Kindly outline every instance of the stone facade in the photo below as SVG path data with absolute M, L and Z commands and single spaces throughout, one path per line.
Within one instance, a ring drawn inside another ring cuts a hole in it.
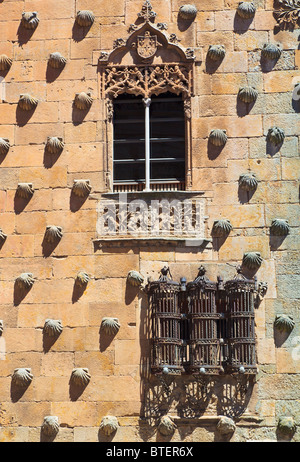
M 6 237 L 0 241 L 0 317 L 2 321 L 0 376 L 0 441 L 137 441 L 275 441 L 282 438 L 299 442 L 300 327 L 299 312 L 299 183 L 300 101 L 294 89 L 300 78 L 299 24 L 286 29 L 277 25 L 272 0 L 255 0 L 256 11 L 253 18 L 243 19 L 237 13 L 238 0 L 194 0 L 198 15 L 191 20 L 182 19 L 178 13 L 183 3 L 177 0 L 152 0 L 157 22 L 168 24 L 167 35 L 176 34 L 182 47 L 194 49 L 196 56 L 191 104 L 191 191 L 201 191 L 205 202 L 207 244 L 203 247 L 174 246 L 161 242 L 155 247 L 142 242 L 122 247 L 97 245 L 97 203 L 107 190 L 107 120 L 98 61 L 100 53 L 112 51 L 116 39 L 128 37 L 130 25 L 135 23 L 143 0 L 47 0 L 5 0 L 0 3 L 0 53 L 12 60 L 11 68 L 0 71 L 0 137 L 9 141 L 9 150 L 0 154 L 0 227 Z M 211 279 L 231 279 L 247 251 L 260 252 L 263 262 L 257 273 L 258 280 L 268 282 L 268 289 L 255 313 L 258 373 L 255 381 L 243 394 L 232 376 L 222 377 L 205 387 L 190 377 L 179 377 L 167 387 L 149 373 L 150 342 L 147 298 L 142 290 L 127 283 L 128 272 L 135 269 L 146 279 L 151 276 L 156 279 L 162 267 L 168 265 L 174 279 L 194 280 L 202 263 Z M 211 232 L 214 222 L 222 218 L 231 220 L 232 229 L 226 238 L 213 238 Z M 28 367 L 33 378 L 27 387 L 19 389 L 12 381 L 14 370 Z M 253 172 L 259 180 L 256 191 L 240 190 L 239 177 L 247 172 Z M 278 314 L 290 315 L 295 323 L 291 332 L 280 332 L 273 326 Z M 271 61 L 261 58 L 261 51 L 266 43 L 281 44 L 280 58 Z M 271 222 L 277 218 L 287 220 L 290 228 L 287 236 L 275 236 L 270 233 Z M 116 335 L 105 335 L 100 328 L 103 318 L 116 318 L 120 326 Z M 230 416 L 235 422 L 235 431 L 229 435 L 218 432 L 219 416 Z M 73 369 L 87 369 L 88 381 L 78 389 L 70 380 Z M 92 95 L 92 105 L 83 112 L 74 105 L 75 96 L 83 92 Z M 208 138 L 213 129 L 226 130 L 227 140 L 224 146 L 211 145 Z M 100 425 L 105 416 L 115 416 L 119 424 L 111 435 L 101 432 Z M 240 87 L 255 87 L 258 96 L 254 102 L 246 103 L 238 98 Z M 166 435 L 158 431 L 160 417 L 170 415 L 175 423 L 173 433 Z M 39 21 L 35 29 L 28 29 L 21 23 L 22 12 L 37 12 Z M 207 53 L 210 45 L 224 45 L 226 52 L 222 61 L 209 60 Z M 90 26 L 82 28 L 75 20 L 78 11 L 92 10 L 94 18 Z M 15 280 L 23 273 L 31 273 L 34 282 L 24 293 L 18 290 Z M 46 416 L 58 417 L 59 430 L 45 435 L 41 430 Z M 282 128 L 285 136 L 282 144 L 274 145 L 266 138 L 271 127 Z M 45 320 L 57 320 L 62 329 L 56 337 L 44 333 Z M 73 193 L 74 180 L 89 180 L 90 189 L 82 196 Z M 20 95 L 29 94 L 38 104 L 26 112 L 19 105 Z M 58 151 L 49 152 L 46 147 L 48 137 L 57 137 L 64 143 Z M 292 431 L 280 433 L 278 423 L 282 417 L 293 417 Z M 49 65 L 49 56 L 58 51 L 65 60 L 61 68 Z M 30 184 L 33 192 L 29 197 L 19 197 L 16 190 L 23 183 Z M 55 225 L 59 231 L 57 240 L 46 242 L 46 228 Z M 76 280 L 79 271 L 87 274 L 86 284 L 78 287 Z

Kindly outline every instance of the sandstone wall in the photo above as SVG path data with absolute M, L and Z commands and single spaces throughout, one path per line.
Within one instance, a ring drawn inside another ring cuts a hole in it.
M 300 425 L 299 390 L 300 357 L 297 352 L 300 336 L 299 309 L 299 103 L 292 98 L 295 83 L 300 81 L 299 30 L 278 30 L 273 14 L 273 0 L 255 0 L 257 10 L 253 21 L 243 21 L 236 16 L 237 0 L 196 0 L 198 15 L 188 26 L 177 18 L 181 2 L 177 0 L 152 1 L 158 21 L 168 23 L 168 33 L 176 33 L 184 47 L 196 47 L 204 59 L 195 66 L 195 95 L 192 100 L 193 169 L 192 174 L 193 189 L 204 191 L 207 204 L 207 233 L 209 238 L 214 219 L 229 218 L 234 228 L 222 245 L 214 239 L 204 250 L 187 248 L 147 247 L 99 249 L 92 240 L 96 237 L 97 201 L 105 189 L 105 120 L 97 63 L 98 52 L 112 50 L 114 39 L 128 36 L 128 26 L 134 23 L 142 5 L 141 0 L 59 0 L 1 0 L 0 5 L 0 52 L 13 60 L 10 71 L 1 71 L 0 137 L 10 139 L 9 153 L 0 157 L 0 226 L 7 237 L 0 250 L 0 316 L 4 326 L 0 367 L 0 441 L 40 441 L 42 420 L 48 415 L 58 416 L 61 427 L 55 441 L 109 441 L 99 431 L 100 420 L 107 414 L 118 416 L 120 426 L 112 441 L 168 441 L 143 416 L 155 401 L 143 376 L 143 368 L 149 356 L 147 306 L 144 295 L 126 284 L 127 271 L 134 269 L 146 276 L 156 276 L 163 265 L 169 264 L 174 280 L 184 276 L 189 280 L 194 280 L 200 263 L 204 264 L 211 280 L 221 274 L 224 279 L 231 278 L 245 251 L 260 251 L 264 261 L 257 274 L 259 280 L 268 282 L 268 291 L 256 313 L 257 346 L 259 373 L 244 413 L 237 418 L 237 429 L 231 441 L 277 439 L 277 425 L 280 415 L 291 416 Z M 182 383 L 173 401 L 165 406 L 175 417 L 178 427 L 171 441 L 212 441 L 222 439 L 216 430 L 221 391 L 212 394 L 207 410 L 200 419 L 180 419 L 177 412 L 178 396 L 184 397 Z M 89 368 L 91 382 L 79 396 L 75 396 L 69 382 L 74 367 Z M 30 367 L 34 380 L 22 394 L 13 387 L 11 378 L 14 368 Z M 261 61 L 261 47 L 268 42 L 281 43 L 283 51 L 280 58 L 271 69 Z M 43 327 L 47 318 L 61 319 L 64 331 L 52 345 L 44 344 Z M 238 190 L 239 176 L 249 170 L 257 174 L 259 181 L 258 189 L 249 198 Z M 291 315 L 296 323 L 292 333 L 286 337 L 279 336 L 273 326 L 275 316 L 282 313 Z M 98 333 L 104 316 L 118 317 L 122 326 L 116 337 L 110 340 Z M 253 85 L 260 91 L 256 103 L 248 108 L 237 99 L 238 89 L 245 84 Z M 49 224 L 63 227 L 63 236 L 57 247 L 46 250 L 44 243 L 44 232 Z M 273 218 L 289 219 L 290 233 L 284 240 L 270 237 L 270 225 Z M 93 190 L 87 200 L 78 200 L 72 193 L 73 180 L 89 178 Z M 15 279 L 23 272 L 31 272 L 37 280 L 24 298 L 18 295 Z M 83 114 L 73 107 L 75 92 L 90 91 L 94 99 L 91 109 Z M 96 15 L 93 25 L 84 33 L 74 23 L 76 11 L 90 9 Z M 226 55 L 220 66 L 213 66 L 205 57 L 211 44 L 225 44 Z M 215 128 L 227 129 L 228 141 L 223 149 L 212 148 L 208 142 L 209 132 Z M 266 142 L 267 132 L 272 125 L 284 129 L 286 137 L 280 149 L 275 149 Z M 37 11 L 40 21 L 36 30 L 28 31 L 20 26 L 22 11 Z M 48 136 L 62 137 L 65 145 L 61 155 L 49 155 L 44 148 Z M 21 93 L 29 93 L 39 100 L 37 108 L 29 113 L 19 110 L 18 101 Z M 48 64 L 49 54 L 60 51 L 68 61 L 61 71 L 51 69 Z M 16 198 L 17 183 L 33 183 L 34 193 L 29 201 Z M 76 291 L 74 280 L 81 269 L 90 274 L 91 279 L 83 293 Z M 299 429 L 292 438 L 299 441 Z M 233 398 L 227 397 L 229 407 Z

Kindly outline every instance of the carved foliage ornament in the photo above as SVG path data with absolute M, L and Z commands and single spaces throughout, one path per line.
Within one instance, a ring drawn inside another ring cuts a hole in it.
M 292 29 L 300 24 L 300 0 L 275 0 L 275 8 L 274 15 L 276 20 L 279 26 L 283 29 Z

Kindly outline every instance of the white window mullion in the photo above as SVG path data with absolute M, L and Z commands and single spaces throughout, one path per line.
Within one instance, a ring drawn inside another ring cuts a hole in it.
M 145 109 L 145 186 L 144 191 L 150 191 L 150 137 L 150 110 L 151 98 L 144 98 L 143 101 Z

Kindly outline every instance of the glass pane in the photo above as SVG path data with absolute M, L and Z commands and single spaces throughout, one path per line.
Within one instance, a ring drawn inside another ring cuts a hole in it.
M 123 144 L 115 143 L 114 148 L 114 160 L 120 160 L 133 159 L 135 160 L 140 159 L 144 159 L 144 142 L 142 141 L 138 143 L 129 143 Z
M 130 181 L 137 181 L 144 180 L 145 174 L 145 167 L 144 162 L 132 162 L 134 163 L 126 164 L 114 164 L 114 180 L 117 181 L 125 181 L 123 182 Z
M 178 141 L 158 142 L 160 141 L 155 142 L 151 141 L 151 159 L 160 158 L 168 158 L 183 159 L 184 161 L 185 155 L 185 144 L 184 140 L 182 141 Z
M 164 163 L 152 161 L 151 164 L 151 180 L 157 180 L 170 179 L 168 180 L 175 179 L 173 180 L 183 181 L 185 177 L 185 165 L 184 161 L 175 163 L 169 162 Z

